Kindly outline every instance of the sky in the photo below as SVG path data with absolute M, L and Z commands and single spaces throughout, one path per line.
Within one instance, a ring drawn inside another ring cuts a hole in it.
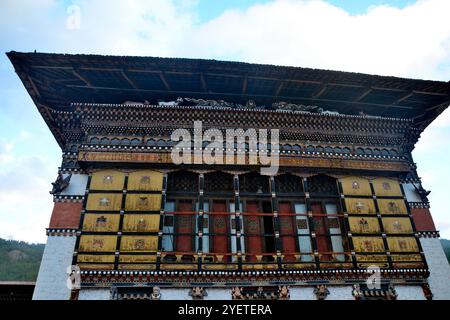
M 2 101 L 0 109 L 0 237 L 33 242 L 46 242 L 45 229 L 48 225 L 53 205 L 52 197 L 49 193 L 61 161 L 60 149 L 4 54 L 10 50 L 67 53 L 93 53 L 98 54 L 201 58 L 296 66 L 445 81 L 450 81 L 450 24 L 448 19 L 450 1 L 446 0 L 384 0 L 263 0 L 153 0 L 149 1 L 61 0 L 1 0 L 0 5 L 0 94 Z M 450 110 L 446 110 L 423 133 L 413 153 L 425 189 L 430 190 L 431 211 L 442 238 L 450 238 L 450 217 L 447 204 L 447 190 L 450 176 Z

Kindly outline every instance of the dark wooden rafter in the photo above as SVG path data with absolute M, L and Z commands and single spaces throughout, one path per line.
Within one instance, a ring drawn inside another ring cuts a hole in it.
M 245 75 L 243 80 L 242 87 L 242 94 L 246 94 L 247 90 L 248 82 L 248 75 Z
M 284 87 L 285 83 L 284 81 L 281 81 L 278 86 L 273 95 L 276 97 L 279 96 L 279 95 L 281 91 Z
M 403 101 L 404 101 L 411 97 L 412 95 L 413 97 L 414 92 L 410 92 L 393 102 L 392 105 L 397 105 Z
M 71 69 L 71 70 L 73 74 L 74 75 L 81 80 L 89 87 L 93 87 L 90 81 L 88 80 L 79 73 L 78 69 L 74 68 Z
M 164 85 L 167 91 L 172 91 L 170 86 L 165 77 L 164 72 L 162 72 L 162 71 L 158 73 L 160 78 L 160 79 Z
M 200 80 L 202 85 L 202 87 L 204 91 L 204 92 L 208 92 L 208 89 L 207 84 L 205 80 L 203 72 L 202 72 L 198 75 L 200 76 Z
M 315 93 L 312 96 L 313 99 L 321 98 L 319 97 L 321 96 L 325 93 L 328 88 L 328 84 L 324 83 L 322 87 Z
M 354 102 L 358 102 L 362 100 L 374 90 L 371 88 L 366 89 L 360 96 L 358 96 L 354 101 Z
M 122 69 L 120 72 L 123 77 L 130 85 L 133 89 L 139 89 L 139 88 L 135 83 L 135 82 L 131 80 L 127 74 L 127 70 L 126 69 Z

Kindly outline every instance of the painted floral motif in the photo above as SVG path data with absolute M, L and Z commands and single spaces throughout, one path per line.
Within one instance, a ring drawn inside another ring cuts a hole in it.
M 363 218 L 361 218 L 358 223 L 361 231 L 368 231 L 369 229 L 369 225 L 367 220 Z
M 149 202 L 147 197 L 139 197 L 138 202 L 138 206 L 147 206 Z
M 357 181 L 353 181 L 352 184 L 352 189 L 360 189 L 360 186 L 358 182 Z
M 99 249 L 103 248 L 104 244 L 104 240 L 102 239 L 93 239 L 92 244 L 93 249 Z
M 99 199 L 99 205 L 103 207 L 106 207 L 110 205 L 110 199 L 105 197 L 103 197 Z
M 389 183 L 387 182 L 383 182 L 382 184 L 382 188 L 385 190 L 391 190 L 391 187 Z
M 106 227 L 107 219 L 106 217 L 102 216 L 96 219 L 96 227 L 101 228 Z
M 150 177 L 148 176 L 142 176 L 140 180 L 140 183 L 143 184 L 150 184 Z
M 103 181 L 104 184 L 112 184 L 113 182 L 113 177 L 110 175 L 106 175 L 108 176 L 104 176 Z
M 134 244 L 134 248 L 137 250 L 141 250 L 145 249 L 145 240 L 143 239 L 138 239 L 136 240 L 135 240 Z
M 144 231 L 146 229 L 146 225 L 147 225 L 145 220 L 142 218 L 138 221 L 137 226 L 137 230 L 140 231 Z

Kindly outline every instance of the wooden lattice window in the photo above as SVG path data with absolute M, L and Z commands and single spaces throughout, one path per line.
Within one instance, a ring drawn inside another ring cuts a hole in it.
M 284 174 L 279 176 L 275 177 L 275 181 L 276 189 L 277 193 L 296 193 L 301 192 L 303 191 L 302 180 L 300 177 L 289 174 Z
M 167 190 L 170 192 L 182 191 L 193 192 L 198 192 L 198 176 L 196 173 L 185 171 L 179 171 L 168 174 L 168 186 Z
M 205 174 L 204 189 L 205 192 L 222 192 L 224 191 L 229 192 L 233 192 L 234 188 L 233 183 L 233 176 L 229 174 L 222 172 L 213 172 L 211 173 Z
M 254 172 L 240 176 L 240 191 L 242 192 L 259 193 L 268 193 L 270 192 L 269 181 L 269 177 L 265 176 L 262 176 Z
M 325 175 L 317 175 L 309 178 L 308 179 L 309 191 L 313 193 L 335 194 L 338 194 L 336 179 L 333 178 Z

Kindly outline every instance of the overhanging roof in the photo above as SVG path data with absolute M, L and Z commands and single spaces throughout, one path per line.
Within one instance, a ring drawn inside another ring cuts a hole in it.
M 25 53 L 10 51 L 7 55 L 32 98 L 48 123 L 45 115 L 49 109 L 68 110 L 71 102 L 114 103 L 122 103 L 126 101 L 148 101 L 155 104 L 157 100 L 174 100 L 178 97 L 186 97 L 219 100 L 243 104 L 248 100 L 254 100 L 257 105 L 264 105 L 270 108 L 272 103 L 282 101 L 298 104 L 315 105 L 344 114 L 357 114 L 361 111 L 369 115 L 414 119 L 418 128 L 422 130 L 442 112 L 450 103 L 450 82 L 421 80 L 295 67 L 291 67 L 195 59 L 119 56 L 50 54 L 46 53 Z

